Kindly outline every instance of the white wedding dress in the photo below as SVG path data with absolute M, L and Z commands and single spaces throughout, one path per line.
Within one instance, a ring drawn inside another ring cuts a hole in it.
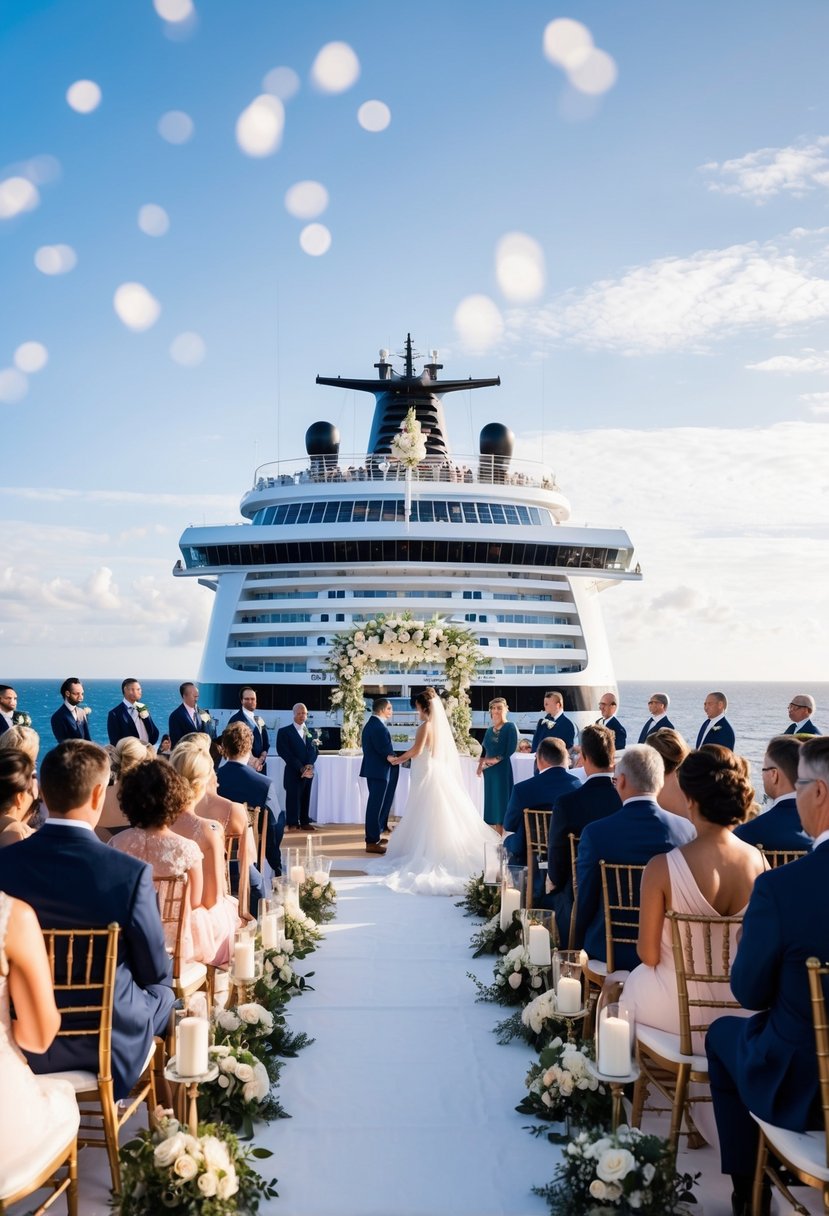
M 484 843 L 500 843 L 500 837 L 484 820 L 464 787 L 456 748 L 442 703 L 433 701 L 431 745 L 411 760 L 411 782 L 404 815 L 391 836 L 383 864 L 378 870 L 387 874 L 386 884 L 396 891 L 422 894 L 459 895 L 471 876 L 484 870 Z

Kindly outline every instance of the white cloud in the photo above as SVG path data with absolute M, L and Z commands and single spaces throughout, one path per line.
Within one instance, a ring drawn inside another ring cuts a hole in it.
M 358 57 L 351 46 L 343 42 L 332 42 L 323 46 L 315 58 L 311 70 L 311 82 L 321 91 L 334 94 L 346 91 L 354 85 L 360 74 L 360 65 Z
M 299 243 L 304 252 L 311 256 L 318 257 L 324 255 L 330 247 L 332 240 L 330 231 L 325 225 L 318 223 L 311 223 L 303 228 L 299 237 Z
M 811 413 L 816 416 L 820 416 L 829 415 L 829 392 L 813 392 L 800 395 L 800 399 L 806 402 Z
M 138 214 L 138 225 L 141 231 L 150 236 L 157 237 L 164 235 L 168 231 L 170 223 L 168 215 L 164 208 L 156 204 L 145 204 L 140 207 Z
M 152 327 L 156 323 L 161 311 L 161 304 L 148 290 L 144 285 L 136 282 L 130 282 L 119 285 L 114 294 L 113 305 L 116 313 L 124 325 L 135 332 L 141 332 Z
M 26 211 L 35 209 L 39 205 L 40 195 L 36 186 L 26 177 L 15 175 L 0 181 L 0 219 L 8 219 Z
M 817 188 L 829 189 L 829 136 L 810 141 L 805 138 L 790 146 L 781 148 L 763 148 L 721 163 L 711 162 L 700 167 L 702 172 L 716 176 L 708 184 L 709 190 L 725 194 L 739 195 L 762 203 L 782 193 L 788 193 L 798 197 Z
M 293 216 L 303 219 L 312 219 L 317 217 L 325 211 L 329 202 L 329 193 L 322 183 L 312 180 L 304 180 L 295 183 L 287 190 L 284 199 L 285 208 Z
M 829 373 L 829 351 L 823 351 L 807 350 L 800 356 L 784 355 L 774 356 L 762 361 L 747 365 L 749 370 L 789 374 L 796 373 Z
M 79 489 L 59 487 L 0 486 L 0 496 L 31 502 L 44 502 L 48 503 L 75 502 L 91 504 L 122 505 L 146 508 L 154 505 L 190 508 L 201 510 L 205 507 L 216 508 L 229 517 L 235 518 L 238 510 L 238 496 L 205 493 L 177 494 L 158 492 L 146 492 L 116 489 Z
M 197 333 L 188 331 L 177 336 L 170 345 L 170 355 L 174 362 L 186 367 L 194 367 L 198 365 L 204 360 L 206 353 L 206 345 L 202 337 Z
M 175 145 L 180 145 L 186 143 L 192 138 L 194 131 L 194 123 L 192 119 L 185 111 L 167 111 L 159 120 L 157 127 L 159 133 L 164 140 Z
M 262 87 L 265 92 L 274 94 L 284 102 L 291 99 L 300 89 L 300 78 L 294 69 L 286 66 L 279 66 L 269 71 L 263 79 Z
M 48 361 L 48 351 L 44 344 L 37 341 L 28 341 L 19 345 L 14 352 L 14 364 L 22 373 L 31 374 L 41 371 Z
M 391 111 L 387 104 L 379 100 L 370 100 L 363 103 L 358 110 L 358 121 L 360 126 L 367 131 L 375 133 L 385 130 L 391 122 Z
M 272 155 L 280 148 L 285 120 L 285 112 L 283 102 L 275 95 L 265 93 L 260 95 L 240 114 L 236 124 L 236 139 L 241 150 L 249 156 L 256 158 L 261 158 Z
M 101 89 L 96 82 L 84 79 L 76 81 L 67 89 L 66 96 L 67 102 L 72 109 L 81 114 L 87 114 L 92 112 L 99 106 L 102 96 Z
M 77 263 L 77 255 L 71 246 L 64 244 L 40 246 L 35 252 L 34 259 L 35 266 L 41 273 L 51 276 L 67 273 L 73 269 Z
M 502 316 L 496 304 L 489 297 L 482 294 L 475 294 L 465 297 L 458 305 L 454 314 L 453 323 L 461 343 L 466 351 L 483 353 L 498 343 L 503 335 L 504 325 Z

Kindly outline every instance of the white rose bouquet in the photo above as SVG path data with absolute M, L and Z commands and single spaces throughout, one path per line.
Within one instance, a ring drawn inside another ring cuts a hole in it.
M 538 1062 L 532 1065 L 525 1079 L 528 1095 L 515 1107 L 519 1113 L 532 1115 L 548 1121 L 566 1121 L 568 1126 L 585 1127 L 608 1124 L 611 1113 L 611 1103 L 608 1090 L 588 1071 L 586 1061 L 591 1057 L 591 1047 L 585 1043 L 579 1045 L 565 1041 L 557 1035 L 548 1046 L 541 1051 Z
M 123 1183 L 122 1192 L 111 1200 L 112 1209 L 121 1216 L 154 1216 L 166 1210 L 198 1216 L 223 1216 L 238 1213 L 242 1216 L 252 1216 L 259 1211 L 260 1200 L 277 1198 L 274 1179 L 267 1183 L 249 1164 L 253 1158 L 263 1159 L 273 1155 L 263 1148 L 242 1148 L 237 1137 L 223 1125 L 200 1124 L 197 1137 L 188 1133 L 169 1112 L 159 1107 L 155 1113 L 155 1125 L 152 1131 L 143 1130 L 120 1150 Z
M 314 920 L 294 905 L 292 908 L 285 906 L 285 937 L 288 939 L 284 948 L 287 953 L 301 959 L 316 949 L 319 942 L 325 937 Z
M 217 1079 L 200 1085 L 200 1095 L 207 1117 L 219 1123 L 226 1123 L 239 1132 L 242 1139 L 251 1139 L 254 1122 L 269 1122 L 276 1118 L 289 1117 L 271 1091 L 272 1083 L 265 1065 L 252 1051 L 229 1043 L 215 1044 L 209 1049 L 212 1062 L 218 1065 L 219 1073 Z
M 698 1178 L 676 1173 L 674 1157 L 666 1140 L 622 1124 L 614 1134 L 598 1128 L 581 1132 L 569 1143 L 553 1179 L 546 1187 L 534 1187 L 532 1192 L 547 1200 L 551 1216 L 634 1216 L 678 1216 L 689 1212 L 688 1205 L 696 1202 L 691 1190 Z
M 522 944 L 518 944 L 496 960 L 494 970 L 494 982 L 490 985 L 485 985 L 471 973 L 467 973 L 475 984 L 478 992 L 477 1001 L 495 1002 L 506 1006 L 525 1005 L 543 989 L 545 975 L 549 974 L 549 968 L 541 967 L 530 963 L 527 948 Z

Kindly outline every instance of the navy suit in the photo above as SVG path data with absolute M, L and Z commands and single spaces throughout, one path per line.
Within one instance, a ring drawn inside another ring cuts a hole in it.
M 308 765 L 313 765 L 317 758 L 317 749 L 309 736 L 305 734 L 301 737 L 292 721 L 290 724 L 278 730 L 276 737 L 276 751 L 285 763 L 283 778 L 286 806 L 286 821 L 288 826 L 309 826 L 309 808 L 313 778 L 301 777 L 302 770 Z
M 561 766 L 551 766 L 514 786 L 505 813 L 503 826 L 505 831 L 504 847 L 511 857 L 524 863 L 526 855 L 526 836 L 523 811 L 528 808 L 551 810 L 557 807 L 559 798 L 580 786 L 580 781 L 576 776 Z
M 571 792 L 564 794 L 557 800 L 548 838 L 548 878 L 555 889 L 551 898 L 555 910 L 560 939 L 563 943 L 567 942 L 573 903 L 573 893 L 569 835 L 579 836 L 588 824 L 613 814 L 622 807 L 621 800 L 609 775 L 595 774 Z
M 597 719 L 596 725 L 604 725 L 614 735 L 615 749 L 621 751 L 626 747 L 626 742 L 627 734 L 626 729 L 615 715 L 606 721 L 601 718 Z
M 695 830 L 689 821 L 662 809 L 654 800 L 637 798 L 626 802 L 616 813 L 589 824 L 582 830 L 577 860 L 578 898 L 576 920 L 576 946 L 585 948 L 591 958 L 606 961 L 606 944 L 600 867 L 599 861 L 644 865 L 654 856 L 686 843 L 695 838 Z M 615 968 L 630 970 L 639 963 L 635 943 L 616 945 L 614 952 Z
M 123 737 L 139 737 L 137 728 L 123 700 L 109 712 L 107 720 L 107 731 L 110 744 L 114 747 Z M 142 721 L 147 731 L 149 744 L 155 745 L 159 738 L 159 731 L 150 715 Z
M 399 775 L 398 768 L 389 764 L 387 758 L 395 753 L 390 733 L 384 721 L 377 714 L 372 714 L 364 726 L 362 733 L 363 758 L 359 775 L 366 778 L 368 787 L 368 797 L 365 820 L 365 843 L 378 843 L 382 832 L 386 829 Z
M 228 725 L 234 722 L 242 722 L 250 728 L 253 734 L 252 756 L 257 759 L 263 754 L 267 755 L 270 749 L 270 741 L 267 729 L 263 724 L 261 728 L 255 724 L 253 726 L 242 710 L 239 710 L 228 719 Z
M 812 840 L 804 831 L 798 814 L 795 794 L 780 798 L 771 809 L 760 814 L 734 829 L 734 835 L 746 842 L 756 846 L 761 844 L 765 849 L 782 850 L 811 850 Z
M 792 722 L 789 726 L 783 733 L 788 735 L 791 734 L 797 734 L 820 735 L 821 733 L 809 718 L 800 723 Z
M 675 729 L 673 724 L 666 716 L 656 723 L 652 717 L 646 722 L 641 731 L 638 739 L 638 743 L 643 744 L 649 735 L 660 729 Z
M 721 720 L 711 727 L 704 739 L 705 746 L 715 744 L 733 750 L 735 745 L 735 735 L 732 725 L 723 717 Z M 703 736 L 708 726 L 710 720 L 706 719 L 698 733 L 695 747 L 699 748 L 703 743 Z
M 273 783 L 267 776 L 254 770 L 252 766 L 235 760 L 228 760 L 219 767 L 217 774 L 219 794 L 235 802 L 244 803 L 251 807 L 267 808 L 266 859 L 277 876 L 282 874 L 280 850 L 285 824 L 285 814 L 279 808 Z M 251 884 L 253 889 L 253 873 L 251 873 Z
M 196 709 L 196 723 L 191 716 L 189 709 L 182 702 L 168 717 L 168 731 L 171 742 L 171 748 L 174 748 L 185 735 L 193 733 L 204 733 L 211 735 L 210 723 L 203 722 L 198 716 L 198 709 Z
M 576 735 L 575 723 L 562 713 L 556 720 L 553 727 L 545 726 L 545 719 L 540 717 L 535 730 L 531 746 L 531 752 L 536 753 L 540 742 L 546 738 L 559 738 L 563 740 L 568 750 L 574 746 Z
M 59 743 L 67 739 L 77 739 L 90 740 L 90 734 L 86 717 L 80 723 L 64 702 L 51 717 L 51 726 L 55 739 Z
M 0 712 L 0 736 L 1 736 L 8 731 L 10 727 L 5 717 Z
M 103 845 L 93 833 L 80 826 L 65 827 L 48 823 L 34 835 L 0 851 L 0 889 L 31 904 L 44 928 L 102 928 L 115 921 L 121 929 L 116 970 L 112 1038 L 112 1066 L 116 1099 L 125 1097 L 137 1080 L 154 1034 L 165 1034 L 174 999 L 171 983 L 171 962 L 166 947 L 150 865 Z M 56 1038 L 46 1053 L 27 1055 L 35 1073 L 81 1069 L 98 1072 L 98 1042 L 94 1036 Z M 56 992 L 59 1008 L 63 993 Z M 58 958 L 57 979 L 62 980 Z
M 824 844 L 806 857 L 758 876 L 744 919 L 741 939 L 731 972 L 731 989 L 743 1008 L 761 1010 L 749 1019 L 722 1017 L 711 1025 L 706 1041 L 714 1109 L 720 1133 L 723 1172 L 748 1176 L 754 1171 L 758 1131 L 748 1111 L 773 1124 L 795 1131 L 823 1127 L 820 1111 L 818 1074 L 806 963 L 808 957 L 829 958 L 829 921 L 826 915 L 826 892 L 829 887 L 829 848 Z

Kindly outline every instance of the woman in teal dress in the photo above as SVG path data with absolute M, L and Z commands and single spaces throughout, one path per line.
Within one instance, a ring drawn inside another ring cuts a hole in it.
M 484 778 L 484 820 L 502 834 L 504 816 L 514 783 L 510 758 L 517 748 L 518 734 L 516 726 L 507 720 L 508 706 L 505 698 L 494 698 L 489 705 L 492 722 L 484 737 L 482 755 L 478 762 L 477 775 Z

